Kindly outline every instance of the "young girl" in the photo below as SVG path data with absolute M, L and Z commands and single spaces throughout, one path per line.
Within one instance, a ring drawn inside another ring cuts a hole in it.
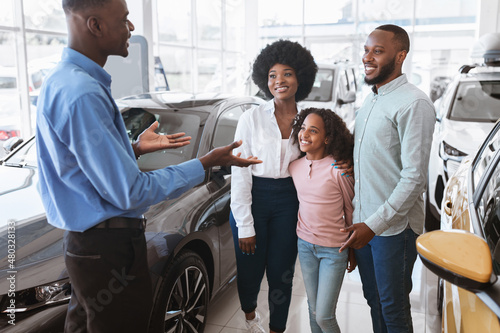
M 350 273 L 357 265 L 351 250 L 339 253 L 339 249 L 349 236 L 339 230 L 352 224 L 354 185 L 353 177 L 343 176 L 343 171 L 332 167 L 335 160 L 352 161 L 354 139 L 342 119 L 332 111 L 327 109 L 307 108 L 299 113 L 293 126 L 292 139 L 299 147 L 304 156 L 290 164 L 289 170 L 296 188 L 299 201 L 299 208 L 297 229 L 299 258 L 308 299 L 311 332 L 340 332 L 335 314 L 337 301 L 346 268 Z

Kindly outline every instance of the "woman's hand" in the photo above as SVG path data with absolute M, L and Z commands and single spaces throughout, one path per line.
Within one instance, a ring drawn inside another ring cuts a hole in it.
M 252 254 L 252 256 L 255 252 L 256 244 L 256 236 L 252 236 L 252 237 L 243 238 L 239 238 L 239 246 L 243 254 L 248 254 L 246 255 Z

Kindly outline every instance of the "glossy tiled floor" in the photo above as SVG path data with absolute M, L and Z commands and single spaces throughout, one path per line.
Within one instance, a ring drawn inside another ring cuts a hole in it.
M 412 314 L 415 333 L 430 333 L 439 332 L 440 322 L 435 305 L 435 292 L 437 284 L 437 278 L 422 266 L 421 261 L 417 259 L 413 275 L 414 286 L 411 295 Z M 340 327 L 343 333 L 372 332 L 369 308 L 362 294 L 360 278 L 357 270 L 351 273 L 346 275 L 342 288 L 337 309 L 337 316 Z M 206 333 L 246 333 L 243 313 L 240 308 L 235 281 L 225 291 L 212 302 L 207 322 Z M 307 298 L 298 261 L 294 280 L 293 295 L 287 326 L 286 333 L 303 333 L 310 332 L 307 304 Z M 264 278 L 258 300 L 258 310 L 263 318 L 264 328 L 268 327 L 267 284 L 266 279 Z M 425 306 L 429 298 L 429 306 Z

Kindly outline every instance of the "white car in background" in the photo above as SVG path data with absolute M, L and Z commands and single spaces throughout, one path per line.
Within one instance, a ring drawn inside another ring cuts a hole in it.
M 349 61 L 338 61 L 329 63 L 318 63 L 318 71 L 311 91 L 306 99 L 298 103 L 301 108 L 306 108 L 310 107 L 331 109 L 337 113 L 345 122 L 350 131 L 353 132 L 354 128 L 355 112 L 357 108 L 356 100 L 361 98 L 361 90 L 357 81 L 358 77 L 357 72 L 358 66 Z
M 454 174 L 463 158 L 468 155 L 475 153 L 500 116 L 500 34 L 490 34 L 489 38 L 479 40 L 483 45 L 484 63 L 480 65 L 462 66 L 459 74 L 449 84 L 442 97 L 435 101 L 437 120 L 433 136 L 428 173 L 428 189 L 426 199 L 426 217 L 425 226 L 427 231 L 439 229 L 440 223 L 441 206 L 444 189 L 449 178 Z

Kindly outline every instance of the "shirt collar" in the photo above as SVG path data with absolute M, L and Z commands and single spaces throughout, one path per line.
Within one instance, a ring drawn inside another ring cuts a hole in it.
M 264 106 L 265 111 L 268 113 L 269 117 L 273 117 L 275 110 L 274 103 L 274 99 L 270 99 L 272 100 L 267 101 Z
M 273 117 L 275 111 L 274 98 L 265 103 L 264 108 L 264 110 L 268 113 L 269 117 Z M 302 109 L 300 105 L 297 102 L 296 104 L 297 108 L 297 112 L 300 113 Z
M 376 92 L 375 90 L 375 86 L 372 87 L 372 91 L 376 94 L 380 95 L 384 95 L 388 94 L 396 89 L 402 85 L 408 83 L 407 79 L 406 74 L 403 73 L 403 74 L 394 79 L 386 84 L 382 85 Z
M 91 76 L 95 79 L 100 82 L 107 87 L 111 87 L 111 77 L 102 67 L 92 60 L 86 56 L 77 51 L 67 47 L 63 49 L 61 60 L 72 63 L 80 67 L 84 70 Z

